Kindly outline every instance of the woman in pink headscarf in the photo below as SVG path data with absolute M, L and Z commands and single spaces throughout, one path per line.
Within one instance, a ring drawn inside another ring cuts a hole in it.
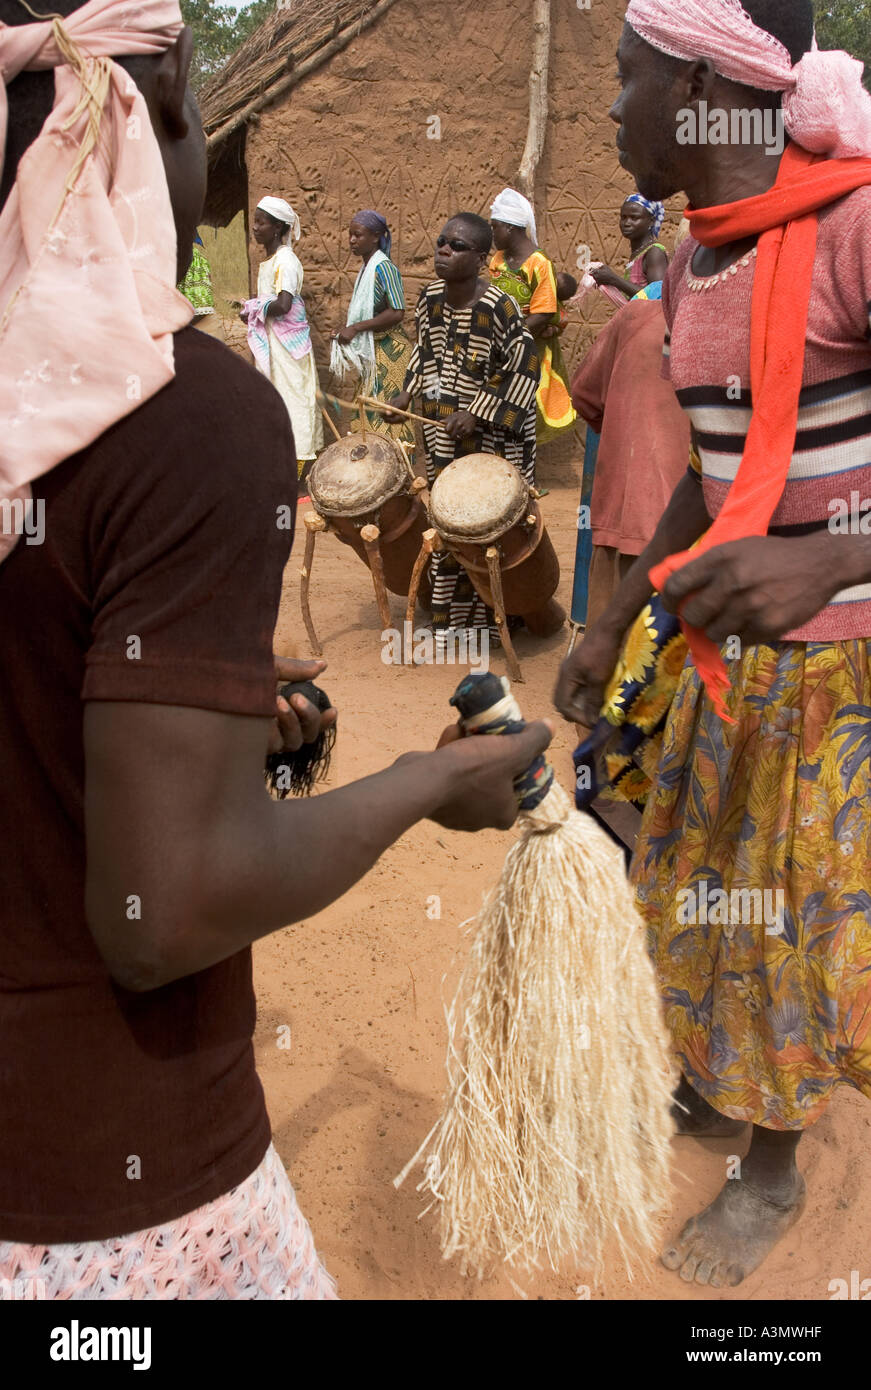
M 666 1017 L 682 1073 L 675 1112 L 680 1132 L 703 1136 L 748 1135 L 749 1149 L 717 1198 L 670 1243 L 662 1259 L 685 1280 L 716 1287 L 739 1284 L 799 1218 L 806 1191 L 794 1160 L 800 1137 L 822 1116 L 837 1086 L 849 1083 L 871 1099 L 871 540 L 848 500 L 871 497 L 871 100 L 861 85 L 861 64 L 814 48 L 812 0 L 657 0 L 631 0 L 618 52 L 621 93 L 612 110 L 621 162 L 648 200 L 688 193 L 691 232 L 674 257 L 662 293 L 670 377 L 695 433 L 691 461 L 652 539 L 600 620 L 562 668 L 556 699 L 563 714 L 591 726 L 623 637 L 656 586 L 671 611 L 679 611 L 690 650 L 671 709 L 655 783 L 638 837 L 633 875 L 650 931 Z M 718 121 L 716 143 L 698 124 Z M 694 142 L 678 137 L 694 124 Z

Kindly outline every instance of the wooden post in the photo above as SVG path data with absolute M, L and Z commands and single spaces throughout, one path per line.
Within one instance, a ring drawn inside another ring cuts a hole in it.
M 382 629 L 389 629 L 391 625 L 391 615 L 384 577 L 383 564 L 379 546 L 380 534 L 379 528 L 371 524 L 361 527 L 360 535 L 365 547 L 372 575 L 374 588 L 381 621 Z
M 316 535 L 326 529 L 326 521 L 315 512 L 307 512 L 303 518 L 306 536 L 303 566 L 301 570 L 300 603 L 304 623 L 309 639 L 313 656 L 319 657 L 323 654 L 312 620 L 309 602 L 309 587 L 313 562 Z
M 533 0 L 533 32 L 529 87 L 529 115 L 527 135 L 518 175 L 518 188 L 534 205 L 536 173 L 543 152 L 547 127 L 549 58 L 551 38 L 551 23 L 550 0 Z
M 491 592 L 493 596 L 495 616 L 511 679 L 523 683 L 523 678 L 518 660 L 512 644 L 504 603 L 499 550 L 494 546 L 489 546 L 485 552 Z
M 429 493 L 427 483 L 425 479 L 415 475 L 411 483 L 410 492 L 412 496 L 418 496 L 425 507 L 429 506 Z

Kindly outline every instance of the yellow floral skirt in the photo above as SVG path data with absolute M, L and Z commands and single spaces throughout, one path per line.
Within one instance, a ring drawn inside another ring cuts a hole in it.
M 379 400 L 388 401 L 402 391 L 405 377 L 412 350 L 412 344 L 402 328 L 398 327 L 374 337 L 375 357 L 375 376 L 370 396 Z M 410 422 L 397 425 L 389 425 L 379 412 L 367 408 L 365 412 L 368 428 L 414 447 L 415 443 L 414 427 Z M 351 432 L 359 431 L 359 419 L 355 416 L 350 425 Z
M 646 919 L 667 1021 L 682 1070 L 697 1092 L 721 1113 L 777 1130 L 803 1129 L 818 1119 L 838 1082 L 849 1082 L 871 1097 L 871 642 L 751 645 L 740 659 L 727 662 L 732 688 L 726 702 L 736 724 L 720 721 L 689 664 L 680 677 L 635 852 L 632 877 Z

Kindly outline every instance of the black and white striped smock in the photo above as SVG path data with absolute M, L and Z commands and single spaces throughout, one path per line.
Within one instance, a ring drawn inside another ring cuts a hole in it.
M 416 337 L 403 389 L 421 400 L 420 412 L 433 423 L 423 426 L 427 479 L 430 487 L 443 469 L 457 457 L 474 453 L 497 454 L 517 466 L 531 485 L 535 480 L 535 399 L 540 377 L 540 362 L 533 339 L 513 298 L 493 285 L 471 306 L 458 310 L 446 303 L 446 283 L 440 279 L 422 290 L 415 313 Z M 492 615 L 475 591 L 466 572 L 451 555 L 432 555 L 433 629 L 492 626 Z M 451 441 L 440 422 L 459 410 L 467 410 L 480 421 L 480 428 L 467 440 Z

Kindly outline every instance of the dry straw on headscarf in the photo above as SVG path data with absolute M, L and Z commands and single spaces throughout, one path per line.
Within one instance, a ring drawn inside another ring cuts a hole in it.
M 522 227 L 537 246 L 538 242 L 534 210 L 530 201 L 517 191 L 507 186 L 498 195 L 491 206 L 490 213 L 491 219 L 503 222 L 509 225 Z
M 764 194 L 708 209 L 686 209 L 693 235 L 705 246 L 718 246 L 753 235 L 759 236 L 751 312 L 751 389 L 753 409 L 741 464 L 719 515 L 693 550 L 671 556 L 651 571 L 651 581 L 661 590 L 670 575 L 713 546 L 750 536 L 765 536 L 785 485 L 795 444 L 819 209 L 871 181 L 871 98 L 862 86 L 862 65 L 844 53 L 811 49 L 796 65 L 778 39 L 757 26 L 738 0 L 631 0 L 626 19 L 635 32 L 657 50 L 686 61 L 708 57 L 723 78 L 757 89 L 782 93 L 783 123 L 793 142 L 785 150 L 773 188 Z M 728 719 L 723 697 L 730 684 L 719 649 L 704 632 L 684 625 L 693 660 L 717 711 Z
M 299 240 L 301 235 L 301 227 L 298 215 L 286 200 L 272 196 L 266 196 L 259 201 L 257 207 L 275 219 L 286 224 L 288 229 L 285 234 L 285 240 L 291 233 L 294 240 Z
M 7 86 L 23 71 L 55 69 L 55 100 L 41 131 L 19 162 L 16 180 L 0 216 L 0 501 L 29 503 L 31 482 L 88 444 L 166 385 L 174 375 L 172 333 L 191 320 L 191 306 L 176 289 L 176 234 L 163 162 L 144 99 L 133 81 L 112 57 L 161 54 L 175 42 L 184 25 L 177 0 L 91 0 L 64 19 L 51 15 L 20 26 L 0 25 L 0 159 L 6 146 Z M 16 545 L 16 534 L 0 534 L 0 560 Z

